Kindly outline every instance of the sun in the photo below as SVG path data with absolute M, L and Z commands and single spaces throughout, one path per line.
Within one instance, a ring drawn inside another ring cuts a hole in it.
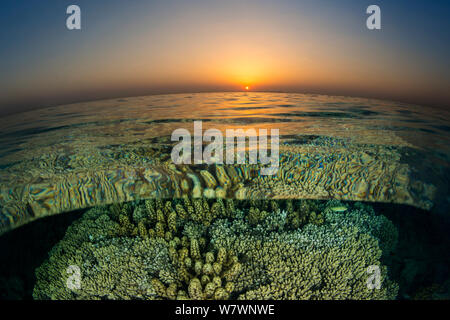
M 250 87 L 249 86 L 245 86 L 245 90 L 248 90 L 246 91 L 250 90 Z

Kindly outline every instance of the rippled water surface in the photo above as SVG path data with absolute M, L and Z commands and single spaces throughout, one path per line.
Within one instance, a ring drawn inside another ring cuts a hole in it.
M 0 229 L 4 231 L 43 216 L 108 203 L 159 197 L 171 198 L 198 194 L 214 197 L 220 194 L 230 198 L 298 198 L 358 200 L 377 202 L 395 202 L 445 212 L 448 207 L 448 180 L 450 116 L 445 111 L 393 102 L 346 97 L 279 93 L 201 93 L 160 95 L 88 102 L 42 109 L 0 118 Z M 193 120 L 203 120 L 203 129 L 216 128 L 223 132 L 227 129 L 280 129 L 280 168 L 275 176 L 261 177 L 256 168 L 247 165 L 227 166 L 175 166 L 171 163 L 170 152 L 174 143 L 170 141 L 171 132 L 180 127 L 193 132 Z M 210 174 L 214 179 L 214 183 L 207 182 Z

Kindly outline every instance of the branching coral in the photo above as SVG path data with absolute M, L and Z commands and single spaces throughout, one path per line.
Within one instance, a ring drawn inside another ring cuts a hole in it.
M 288 224 L 291 229 L 295 229 L 303 226 L 309 223 L 320 225 L 324 222 L 323 215 L 318 211 L 319 209 L 316 201 L 308 200 L 296 200 L 294 201 L 290 200 L 286 200 L 286 207 Z
M 219 219 L 210 229 L 211 243 L 233 250 L 242 260 L 242 271 L 235 281 L 236 291 L 241 293 L 239 297 L 247 299 L 394 299 L 399 288 L 387 278 L 386 269 L 380 262 L 382 252 L 379 245 L 379 239 L 374 235 L 383 234 L 392 239 L 395 235 L 387 236 L 393 230 L 389 228 L 380 234 L 378 223 L 365 225 L 366 229 L 360 231 L 356 222 L 353 226 L 343 213 L 319 225 L 307 224 L 305 228 L 281 232 L 272 228 L 272 224 L 261 224 L 256 227 L 247 222 L 238 220 L 231 222 Z M 370 275 L 367 271 L 370 266 L 379 266 L 381 289 L 369 289 L 367 282 Z M 362 216 L 360 220 L 379 222 L 380 217 L 363 210 L 356 210 L 356 214 Z M 275 218 L 271 216 L 281 216 L 283 211 L 266 216 L 266 221 Z
M 34 292 L 34 298 L 41 299 L 149 299 L 161 298 L 224 299 L 228 298 L 233 289 L 233 277 L 240 271 L 240 265 L 233 253 L 220 249 L 209 252 L 206 239 L 201 237 L 212 216 L 224 217 L 230 215 L 229 210 L 233 208 L 233 204 L 219 200 L 213 204 L 211 210 L 206 200 L 196 199 L 192 200 L 186 199 L 181 203 L 168 201 L 151 200 L 135 205 L 127 204 L 93 208 L 69 228 L 64 238 L 52 251 L 49 258 L 36 272 L 38 280 Z M 72 290 L 65 285 L 71 274 L 66 274 L 69 266 L 78 266 L 81 270 L 82 285 L 80 289 Z
M 398 287 L 386 278 L 386 269 L 382 267 L 381 281 L 383 284 L 381 289 L 369 289 L 366 283 L 369 275 L 365 272 L 370 265 L 380 265 L 376 240 L 366 235 L 361 235 L 349 230 L 347 236 L 346 246 L 323 249 L 301 250 L 292 245 L 275 240 L 267 242 L 263 244 L 258 255 L 262 259 L 260 272 L 265 272 L 265 278 L 261 285 L 253 287 L 253 280 L 250 284 L 249 289 L 240 295 L 240 299 L 391 299 L 395 298 Z M 250 268 L 250 275 L 247 275 L 244 281 L 248 281 L 252 274 L 257 274 Z
M 144 275 L 140 259 L 132 255 L 122 248 L 131 248 L 137 244 L 136 239 L 118 238 L 120 230 L 119 224 L 110 219 L 107 208 L 96 208 L 89 211 L 80 219 L 67 229 L 66 235 L 52 250 L 49 255 L 49 259 L 42 264 L 36 271 L 37 282 L 34 291 L 33 296 L 38 299 L 101 299 L 105 298 L 116 299 L 138 298 L 144 296 L 145 290 L 139 290 L 140 280 Z M 68 271 L 70 266 L 76 266 L 82 271 L 81 278 L 81 290 L 72 290 L 66 285 L 72 275 Z
M 160 272 L 159 277 L 152 279 L 152 284 L 159 296 L 164 298 L 173 299 L 212 299 L 221 300 L 228 299 L 234 288 L 233 280 L 240 271 L 241 266 L 236 257 L 231 252 L 227 252 L 224 248 L 219 248 L 216 254 L 211 251 L 205 252 L 201 248 L 200 242 L 196 239 L 192 238 L 189 243 L 189 247 L 182 246 L 177 250 L 177 242 L 169 250 L 173 264 L 177 269 L 176 277 L 167 277 L 164 272 Z M 180 241 L 182 243 L 187 241 Z
M 344 207 L 339 201 L 333 201 L 328 204 L 324 210 L 324 213 L 328 222 L 340 225 L 342 227 L 348 227 L 353 226 L 358 228 L 362 232 L 368 233 L 377 239 L 378 239 L 380 248 L 385 256 L 386 255 L 392 252 L 396 246 L 398 241 L 398 231 L 391 221 L 384 216 L 376 214 L 372 207 L 366 204 L 360 203 L 355 203 L 352 209 L 345 213 L 332 210 L 334 208 Z
M 279 201 L 247 201 L 192 199 L 185 198 L 171 201 L 153 200 L 94 208 L 88 211 L 68 229 L 65 238 L 53 248 L 47 261 L 36 271 L 37 281 L 33 297 L 40 299 L 224 299 L 232 298 L 263 299 L 390 299 L 396 296 L 397 286 L 387 278 L 386 269 L 379 261 L 383 250 L 391 250 L 396 240 L 396 229 L 389 220 L 375 214 L 369 206 L 356 204 L 344 212 L 336 212 L 329 209 L 336 206 L 334 202 L 320 204 L 307 200 Z M 373 290 L 367 287 L 367 268 L 372 265 L 380 266 L 382 288 Z M 81 289 L 70 289 L 66 284 L 70 276 L 66 270 L 71 265 L 78 266 L 81 272 Z

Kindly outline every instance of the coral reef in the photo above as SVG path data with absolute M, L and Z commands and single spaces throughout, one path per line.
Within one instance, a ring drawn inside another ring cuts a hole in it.
M 233 280 L 240 271 L 241 266 L 236 256 L 222 248 L 218 249 L 216 254 L 211 251 L 205 252 L 204 245 L 193 237 L 190 241 L 182 238 L 180 247 L 177 251 L 177 247 L 181 242 L 175 241 L 169 249 L 169 253 L 171 257 L 172 263 L 177 269 L 175 274 L 168 274 L 167 271 L 161 270 L 158 277 L 152 279 L 152 285 L 159 297 L 171 299 L 193 299 L 197 300 L 208 299 L 224 300 L 229 298 L 234 289 Z
M 353 226 L 358 228 L 362 232 L 368 233 L 378 240 L 380 248 L 384 255 L 390 254 L 396 247 L 398 240 L 398 231 L 391 221 L 382 215 L 377 215 L 371 206 L 363 203 L 358 202 L 354 203 L 352 210 L 351 210 L 345 214 L 335 209 L 345 207 L 338 202 L 340 201 L 332 200 L 324 211 L 325 216 L 327 221 L 337 224 L 342 227 L 348 227 Z
M 37 281 L 33 296 L 37 299 L 284 299 L 392 299 L 396 297 L 397 285 L 388 279 L 386 269 L 381 263 L 382 250 L 391 250 L 396 241 L 396 230 L 387 218 L 375 214 L 370 206 L 362 204 L 343 204 L 337 201 L 323 202 L 308 200 L 264 201 L 252 200 L 192 199 L 185 198 L 168 201 L 150 200 L 92 208 L 69 227 L 64 238 L 51 251 L 48 259 L 36 271 Z M 380 266 L 382 289 L 369 289 L 366 283 L 368 278 L 367 268 L 372 265 Z M 81 288 L 69 289 L 67 283 L 73 275 L 68 270 L 69 265 L 80 267 Z M 340 206 L 348 209 L 338 212 L 331 209 Z
M 236 223 L 230 227 L 227 222 L 219 221 L 213 228 L 212 235 L 212 241 L 217 245 L 226 247 L 236 251 L 244 262 L 242 271 L 235 281 L 236 290 L 241 293 L 239 299 L 395 299 L 398 287 L 387 278 L 386 269 L 380 262 L 381 251 L 376 239 L 367 234 L 359 232 L 357 228 L 340 228 L 327 225 L 321 226 L 308 225 L 305 229 L 282 234 L 261 229 L 257 232 L 244 223 Z M 370 265 L 380 266 L 382 288 L 370 290 L 366 284 L 368 277 L 367 270 Z
M 205 199 L 185 199 L 176 202 L 156 200 L 149 200 L 136 204 L 115 204 L 108 207 L 96 207 L 86 212 L 81 218 L 68 228 L 66 235 L 52 250 L 47 261 L 36 270 L 37 281 L 33 296 L 38 299 L 109 299 L 206 298 L 223 299 L 228 298 L 233 288 L 232 278 L 241 269 L 237 259 L 231 252 L 220 249 L 209 251 L 206 239 L 201 237 L 207 225 L 216 217 L 232 216 L 234 209 L 232 200 L 223 201 L 219 199 L 210 206 Z M 69 266 L 78 266 L 82 271 L 82 285 L 80 290 L 71 290 L 65 285 L 71 275 L 66 273 Z

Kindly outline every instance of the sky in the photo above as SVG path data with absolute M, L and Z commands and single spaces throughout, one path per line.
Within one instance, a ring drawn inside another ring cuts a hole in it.
M 252 91 L 273 91 L 304 92 L 371 97 L 442 107 L 450 107 L 450 1 L 391 0 L 387 1 L 337 0 L 228 0 L 224 1 L 176 0 L 155 1 L 133 0 L 2 0 L 0 11 L 0 114 L 79 101 L 172 92 L 241 91 L 248 85 Z M 66 7 L 76 3 L 81 9 L 81 30 L 67 30 L 66 25 Z M 381 9 L 381 30 L 367 30 L 366 25 L 366 7 L 376 3 Z

